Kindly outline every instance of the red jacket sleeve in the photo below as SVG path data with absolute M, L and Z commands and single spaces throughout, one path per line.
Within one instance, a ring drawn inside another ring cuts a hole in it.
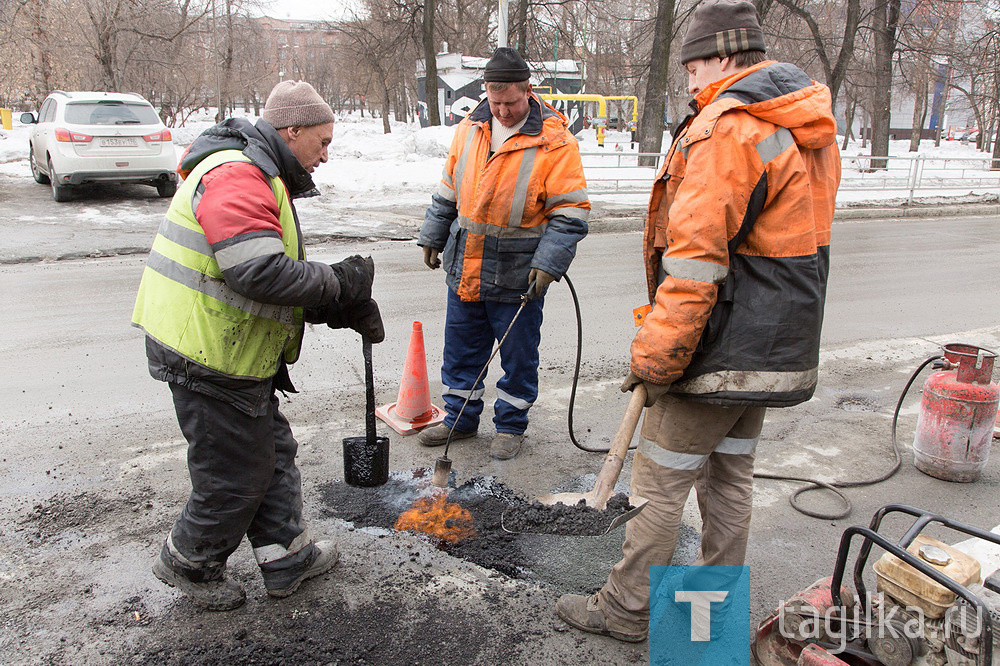
M 246 233 L 266 231 L 273 232 L 280 238 L 282 232 L 277 201 L 266 176 L 259 168 L 248 162 L 227 162 L 209 171 L 202 179 L 201 183 L 205 188 L 196 211 L 196 218 L 204 230 L 209 243 L 213 245 Z

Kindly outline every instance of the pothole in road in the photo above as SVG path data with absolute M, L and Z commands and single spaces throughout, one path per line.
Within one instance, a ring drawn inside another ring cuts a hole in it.
M 874 413 L 880 411 L 882 407 L 881 401 L 876 396 L 868 394 L 846 394 L 838 397 L 835 403 L 835 407 L 842 410 L 850 412 L 867 412 Z
M 574 536 L 535 534 L 510 534 L 501 528 L 501 517 L 505 509 L 523 500 L 495 477 L 477 477 L 449 490 L 447 502 L 459 505 L 471 515 L 475 533 L 452 542 L 429 536 L 424 537 L 450 555 L 502 573 L 508 576 L 552 585 L 560 592 L 594 592 L 602 586 L 612 566 L 620 560 L 624 528 L 615 529 L 605 536 Z M 325 514 L 342 519 L 360 528 L 370 527 L 393 529 L 400 515 L 433 493 L 429 470 L 394 472 L 386 484 L 373 488 L 356 488 L 341 482 L 332 482 L 319 487 Z M 698 536 L 694 529 L 682 524 L 673 563 L 691 563 L 698 544 Z M 452 526 L 460 527 L 460 520 L 452 519 Z

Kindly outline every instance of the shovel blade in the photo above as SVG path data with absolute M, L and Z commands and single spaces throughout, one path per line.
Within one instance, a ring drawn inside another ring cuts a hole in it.
M 630 498 L 630 503 L 633 508 L 615 518 L 608 528 L 607 533 L 635 517 L 642 511 L 647 504 L 648 500 L 641 498 Z

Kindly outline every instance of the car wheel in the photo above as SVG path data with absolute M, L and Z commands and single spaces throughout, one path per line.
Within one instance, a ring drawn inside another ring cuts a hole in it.
M 68 202 L 71 198 L 71 192 L 69 186 L 59 185 L 57 181 L 57 176 L 52 165 L 51 158 L 49 158 L 47 164 L 53 199 L 57 202 Z
M 29 146 L 29 164 L 32 175 L 37 184 L 49 184 L 50 181 L 48 176 L 39 170 L 33 150 L 33 146 Z
M 173 181 L 167 180 L 157 182 L 156 187 L 159 196 L 163 198 L 172 197 L 175 195 L 177 188 L 177 183 Z

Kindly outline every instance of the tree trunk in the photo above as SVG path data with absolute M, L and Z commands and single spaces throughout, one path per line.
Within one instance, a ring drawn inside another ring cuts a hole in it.
M 993 153 L 992 155 L 993 159 L 991 163 L 991 170 L 1000 170 L 1000 131 L 996 131 L 993 136 Z M 984 130 L 980 130 L 981 136 Z M 991 129 L 996 129 L 995 127 Z
M 33 54 L 37 54 L 38 64 L 37 72 L 40 76 L 40 82 L 42 86 L 42 91 L 45 95 L 54 88 L 52 74 L 52 67 L 50 55 L 50 42 L 47 29 L 45 11 L 47 7 L 47 0 L 34 0 L 30 5 L 31 9 L 30 14 L 32 40 L 34 44 Z
M 435 14 L 435 6 L 436 0 L 425 0 L 423 22 L 423 49 L 425 64 L 425 100 L 427 105 L 428 121 L 429 125 L 436 126 L 441 124 L 441 115 L 438 106 L 438 78 L 436 62 L 436 45 L 434 36 Z
M 918 152 L 921 138 L 922 138 L 922 130 L 926 117 L 928 89 L 928 84 L 926 78 L 926 69 L 921 74 L 915 89 L 914 109 L 912 121 L 912 126 L 913 130 L 910 142 L 909 152 Z
M 844 34 L 840 52 L 828 80 L 828 86 L 831 90 L 832 106 L 835 108 L 841 86 L 847 76 L 849 64 L 853 56 L 854 50 L 854 43 L 860 21 L 861 12 L 860 5 L 860 0 L 848 0 Z
M 528 14 L 528 0 L 517 0 L 513 32 L 515 37 L 514 42 L 516 50 L 527 60 L 528 55 L 526 45 Z
M 675 0 L 658 0 L 657 11 L 654 28 L 653 43 L 639 128 L 639 152 L 658 153 L 662 151 L 665 100 L 668 78 L 668 71 L 670 56 L 670 38 L 673 32 L 674 20 Z M 639 158 L 639 166 L 656 166 L 657 157 Z
M 846 150 L 853 131 L 852 129 L 857 106 L 857 102 L 848 94 L 848 101 L 845 108 L 845 124 L 844 139 L 842 147 L 842 150 Z
M 1000 170 L 1000 131 L 996 131 L 993 136 L 993 160 L 991 164 L 991 170 Z M 994 74 L 994 80 L 997 85 L 995 89 L 1000 87 L 1000 68 L 996 68 Z M 996 92 L 997 97 L 993 101 L 994 109 L 1000 109 L 1000 91 Z M 980 130 L 980 140 L 983 140 L 983 136 L 985 129 L 981 125 Z M 997 115 L 995 112 L 993 125 L 992 129 L 995 129 Z M 983 146 L 989 146 L 985 142 Z
M 871 147 L 871 157 L 888 157 L 889 147 L 890 117 L 892 93 L 893 55 L 896 48 L 896 39 L 899 16 L 900 0 L 878 0 L 872 14 L 875 37 L 874 89 L 871 101 L 871 124 L 872 128 Z M 887 159 L 873 159 L 870 163 L 872 170 L 883 170 L 887 168 Z
M 389 134 L 391 131 L 389 115 L 390 111 L 390 93 L 388 87 L 385 83 L 385 77 L 383 77 L 381 86 L 383 95 L 382 96 L 382 121 L 384 134 Z

